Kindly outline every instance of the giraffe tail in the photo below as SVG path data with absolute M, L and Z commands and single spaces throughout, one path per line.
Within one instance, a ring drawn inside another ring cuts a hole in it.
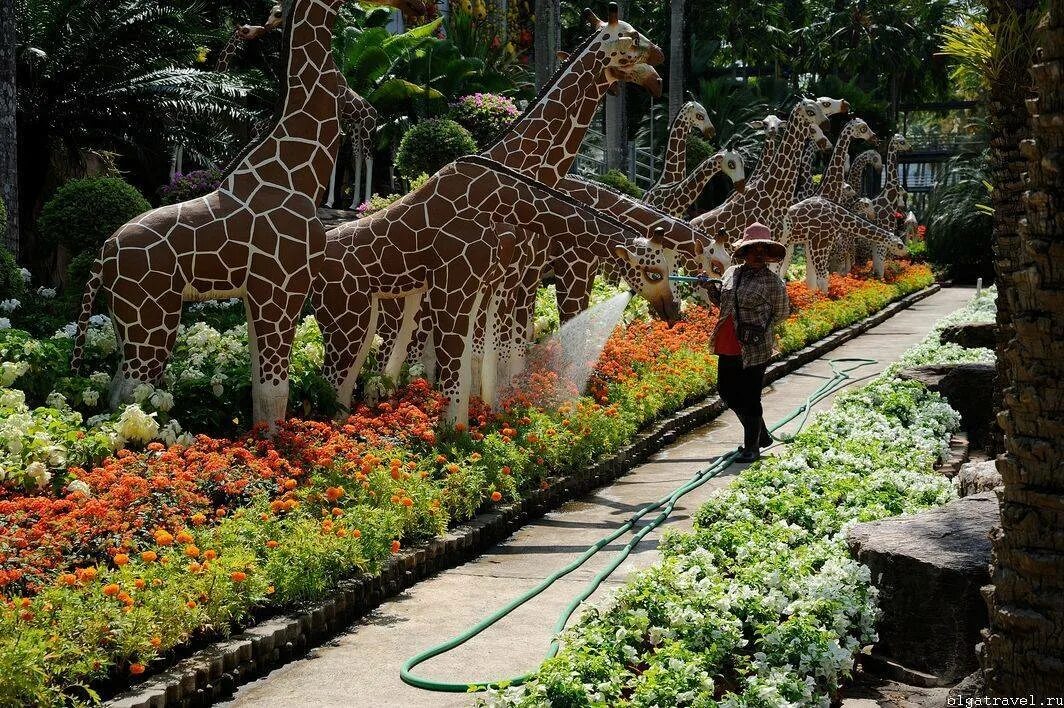
M 92 267 L 89 280 L 86 285 L 82 300 L 81 309 L 79 313 L 71 361 L 71 369 L 73 373 L 80 374 L 87 332 L 97 293 L 102 283 L 102 258 L 97 258 Z

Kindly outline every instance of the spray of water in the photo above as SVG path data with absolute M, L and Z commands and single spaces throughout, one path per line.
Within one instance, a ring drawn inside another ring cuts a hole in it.
M 528 357 L 529 371 L 552 372 L 565 384 L 557 393 L 561 400 L 573 400 L 583 394 L 607 341 L 620 321 L 632 296 L 628 291 L 618 294 L 588 309 L 560 327 L 558 331 L 532 349 Z

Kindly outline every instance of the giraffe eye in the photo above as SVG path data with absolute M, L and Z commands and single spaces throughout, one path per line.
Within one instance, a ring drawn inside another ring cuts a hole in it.
M 647 280 L 653 283 L 656 282 L 660 282 L 663 278 L 662 274 L 654 270 L 646 269 L 645 273 Z

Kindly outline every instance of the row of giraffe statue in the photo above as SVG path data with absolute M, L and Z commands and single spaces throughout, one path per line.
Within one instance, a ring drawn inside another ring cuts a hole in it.
M 495 403 L 503 385 L 522 369 L 531 338 L 535 294 L 546 273 L 553 273 L 561 318 L 566 321 L 588 307 L 593 281 L 601 266 L 608 265 L 649 302 L 655 314 L 672 323 L 680 317 L 680 299 L 669 277 L 679 263 L 690 270 L 720 272 L 730 263 L 729 244 L 753 220 L 768 224 L 789 246 L 804 243 L 817 280 L 841 233 L 894 253 L 901 240 L 875 222 L 878 196 L 864 204 L 842 179 L 849 139 L 874 137 L 861 120 L 845 127 L 819 189 L 798 201 L 800 162 L 809 141 L 821 150 L 832 146 L 823 131 L 830 115 L 848 111 L 845 101 L 800 99 L 785 121 L 771 115 L 759 124 L 766 134 L 762 159 L 748 180 L 739 154 L 723 149 L 687 174 L 685 137 L 694 128 L 711 135 L 712 124 L 701 105 L 689 103 L 672 124 L 663 178 L 639 201 L 570 174 L 585 134 L 606 92 L 620 82 L 634 83 L 660 95 L 662 51 L 619 16 L 614 3 L 605 22 L 586 12 L 592 31 L 509 128 L 488 149 L 445 166 L 416 189 L 385 209 L 326 231 L 315 213 L 334 172 L 343 121 L 358 122 L 352 107 L 367 104 L 348 87 L 333 62 L 330 36 L 340 0 L 287 0 L 265 25 L 237 31 L 247 38 L 283 26 L 285 66 L 281 108 L 269 131 L 255 138 L 212 194 L 147 212 L 121 227 L 104 243 L 83 296 L 73 357 L 75 369 L 81 362 L 87 326 L 98 296 L 106 299 L 123 355 L 110 392 L 112 407 L 130 399 L 137 384 L 160 381 L 176 339 L 183 302 L 235 297 L 243 300 L 248 320 L 254 419 L 272 425 L 284 417 L 288 398 L 288 368 L 296 324 L 309 297 L 325 342 L 325 375 L 344 406 L 352 402 L 357 377 L 377 334 L 385 341 L 380 357 L 385 373 L 394 377 L 406 361 L 418 362 L 449 400 L 449 418 L 465 421 L 471 392 Z M 689 221 L 683 218 L 710 178 L 722 172 L 736 188 L 722 205 Z M 372 112 L 361 112 L 362 125 L 373 122 Z

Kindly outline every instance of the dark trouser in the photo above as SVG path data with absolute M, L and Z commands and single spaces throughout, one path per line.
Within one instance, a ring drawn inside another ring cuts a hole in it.
M 763 385 L 767 362 L 761 365 L 742 368 L 742 356 L 718 355 L 718 391 L 721 397 L 742 421 L 748 417 L 760 420 L 763 414 L 761 399 Z
M 720 355 L 718 361 L 718 390 L 721 397 L 735 413 L 744 429 L 743 455 L 753 455 L 751 459 L 756 459 L 760 448 L 770 445 L 772 440 L 764 424 L 761 396 L 767 363 L 744 368 L 741 356 Z

